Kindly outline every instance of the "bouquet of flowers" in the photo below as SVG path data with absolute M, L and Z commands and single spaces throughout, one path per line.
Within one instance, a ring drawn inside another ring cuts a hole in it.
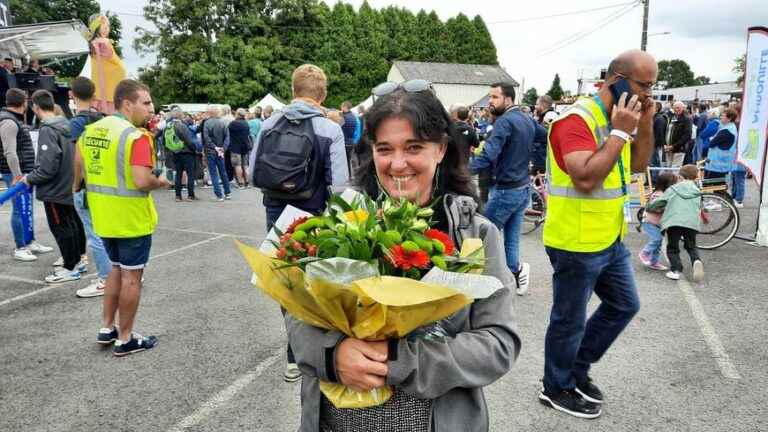
M 482 243 L 479 239 L 467 239 L 459 250 L 447 234 L 431 227 L 432 208 L 423 208 L 404 200 L 397 201 L 387 198 L 378 204 L 362 194 L 346 199 L 334 194 L 328 202 L 327 210 L 323 215 L 297 217 L 283 229 L 276 228 L 266 246 L 271 246 L 272 252 L 268 254 L 238 243 L 240 250 L 254 272 L 256 286 L 277 301 L 295 318 L 313 326 L 341 332 L 351 337 L 371 341 L 410 336 L 438 338 L 446 336 L 438 323 L 478 298 L 485 298 L 503 286 L 497 278 L 480 275 L 484 261 Z M 321 392 L 338 408 L 359 408 L 383 404 L 392 395 L 388 387 L 360 393 L 339 384 L 320 381 Z

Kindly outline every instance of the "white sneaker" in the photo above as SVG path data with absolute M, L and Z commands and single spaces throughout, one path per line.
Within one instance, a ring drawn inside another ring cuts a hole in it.
M 56 270 L 53 274 L 46 277 L 45 280 L 48 283 L 52 284 L 78 280 L 81 278 L 80 272 L 76 269 L 72 271 L 62 268 Z
M 284 381 L 289 382 L 293 382 L 298 381 L 301 377 L 301 372 L 298 367 L 296 363 L 289 363 L 286 365 L 286 369 L 284 373 Z
M 525 294 L 528 290 L 530 282 L 530 264 L 523 262 L 521 265 L 520 270 L 516 276 L 517 285 L 516 294 L 521 296 Z
M 739 209 L 744 207 L 744 204 L 742 202 L 734 201 L 734 206 Z
M 86 287 L 76 291 L 76 296 L 80 298 L 87 298 L 100 296 L 104 295 L 105 280 L 98 278 Z
M 45 246 L 41 244 L 36 241 L 33 241 L 33 242 L 27 245 L 27 247 L 31 252 L 36 253 L 48 253 L 53 251 L 53 247 Z
M 700 260 L 695 260 L 693 263 L 693 281 L 698 283 L 704 280 L 704 271 L 703 262 Z
M 14 251 L 14 259 L 21 261 L 27 262 L 34 261 L 38 259 L 29 249 L 25 247 L 26 248 L 16 249 Z
M 82 274 L 87 272 L 88 266 L 88 260 L 87 256 L 83 255 L 80 262 L 76 265 L 76 269 Z M 63 257 L 61 257 L 53 263 L 53 266 L 57 268 L 63 268 L 64 264 Z
M 668 278 L 674 280 L 679 280 L 680 278 L 680 272 L 674 271 L 670 271 L 665 274 L 665 276 Z

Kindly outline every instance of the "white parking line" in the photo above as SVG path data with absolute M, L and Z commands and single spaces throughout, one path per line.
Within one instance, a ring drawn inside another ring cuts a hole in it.
M 42 281 L 38 281 L 34 280 L 5 275 L 0 275 L 0 279 L 3 279 L 40 285 L 45 285 L 45 288 L 43 288 L 2 301 L 0 301 L 0 307 L 32 296 L 46 292 L 59 287 L 69 286 L 67 283 L 63 284 L 49 285 Z M 169 251 L 149 257 L 150 261 L 173 254 L 213 241 L 226 237 L 227 235 L 222 234 L 214 237 L 210 238 L 194 243 Z M 94 273 L 80 278 L 82 280 L 87 280 L 97 276 L 98 275 Z
M 0 274 L 0 279 L 11 281 L 45 286 L 49 285 L 43 281 L 30 279 L 19 277 L 8 275 L 4 275 Z
M 155 228 L 159 229 L 174 232 L 191 233 L 196 234 L 215 235 L 219 235 L 236 238 L 241 238 L 253 240 L 263 240 L 264 237 L 260 237 L 245 235 L 226 233 L 188 229 L 173 228 L 167 227 L 162 227 L 158 226 Z
M 176 249 L 156 255 L 150 257 L 149 259 L 151 260 L 169 255 L 195 247 L 213 241 L 223 238 L 228 236 L 221 234 L 214 237 L 210 238 L 187 245 L 180 248 Z
M 261 362 L 251 371 L 244 374 L 227 387 L 216 394 L 201 405 L 198 410 L 183 419 L 167 432 L 182 432 L 199 424 L 219 408 L 233 398 L 235 395 L 261 375 L 265 370 L 283 356 L 284 350 L 280 349 L 275 351 L 272 355 Z
M 729 355 L 725 350 L 718 335 L 709 320 L 690 283 L 684 279 L 680 279 L 677 284 L 684 296 L 711 352 L 723 376 L 730 379 L 741 379 L 741 376 L 731 361 Z

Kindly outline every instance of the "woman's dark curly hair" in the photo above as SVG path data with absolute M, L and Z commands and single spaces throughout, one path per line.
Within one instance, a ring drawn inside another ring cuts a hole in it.
M 460 148 L 461 142 L 451 118 L 437 97 L 429 91 L 411 93 L 400 90 L 379 98 L 365 114 L 365 133 L 362 141 L 358 147 L 360 164 L 355 174 L 356 184 L 372 197 L 377 197 L 380 193 L 372 152 L 376 137 L 376 131 L 383 121 L 390 118 L 401 118 L 410 122 L 417 139 L 439 143 L 447 143 L 446 153 L 435 174 L 439 181 L 432 195 L 438 197 L 448 193 L 470 196 L 478 201 L 477 191 Z

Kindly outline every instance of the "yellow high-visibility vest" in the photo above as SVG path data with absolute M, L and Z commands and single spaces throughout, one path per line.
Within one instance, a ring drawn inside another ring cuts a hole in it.
M 145 134 L 125 119 L 116 115 L 112 115 L 86 126 L 85 131 L 78 141 L 78 145 L 84 164 L 87 199 L 96 235 L 106 238 L 131 238 L 144 236 L 153 233 L 158 217 L 150 193 L 138 190 L 133 180 L 130 161 L 134 142 Z M 154 144 L 150 144 L 153 161 L 155 156 Z
M 586 97 L 580 99 L 552 123 L 548 140 L 547 159 L 548 193 L 546 218 L 543 233 L 543 238 L 545 246 L 573 252 L 598 252 L 604 250 L 618 240 L 623 238 L 627 231 L 627 223 L 624 216 L 624 207 L 631 178 L 631 150 L 629 141 L 624 144 L 619 159 L 603 182 L 588 194 L 577 190 L 568 174 L 559 167 L 554 157 L 551 142 L 551 131 L 555 124 L 570 115 L 577 115 L 584 120 L 590 129 L 599 150 L 604 145 L 609 136 L 609 123 L 604 108 L 593 98 Z

